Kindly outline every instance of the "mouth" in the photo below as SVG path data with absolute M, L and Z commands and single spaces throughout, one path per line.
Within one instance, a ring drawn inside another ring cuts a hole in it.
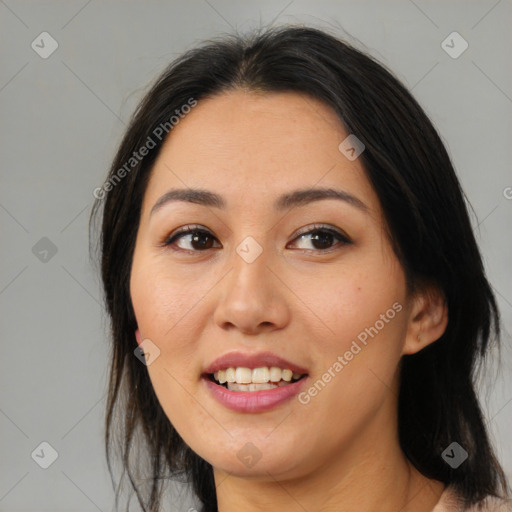
M 231 391 L 242 392 L 253 392 L 264 391 L 286 386 L 293 384 L 306 377 L 308 373 L 302 373 L 294 372 L 288 368 L 273 367 L 260 367 L 252 369 L 247 367 L 230 367 L 205 375 L 210 381 Z
M 210 397 L 226 408 L 239 413 L 261 413 L 270 411 L 288 402 L 306 386 L 309 374 L 307 369 L 269 352 L 253 353 L 232 352 L 223 355 L 205 368 L 201 376 Z

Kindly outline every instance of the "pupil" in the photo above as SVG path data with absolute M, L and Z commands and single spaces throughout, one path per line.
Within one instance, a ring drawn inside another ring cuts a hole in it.
M 211 239 L 208 235 L 197 232 L 193 234 L 191 243 L 195 250 L 196 249 L 205 249 L 211 248 Z M 209 241 L 204 242 L 207 237 Z M 197 246 L 193 245 L 197 243 Z
M 321 232 L 321 234 L 317 234 L 312 237 L 312 242 L 318 250 L 319 249 L 324 249 L 328 248 L 332 245 L 333 241 L 333 234 L 332 234 L 328 232 Z M 318 247 L 319 244 L 321 247 Z

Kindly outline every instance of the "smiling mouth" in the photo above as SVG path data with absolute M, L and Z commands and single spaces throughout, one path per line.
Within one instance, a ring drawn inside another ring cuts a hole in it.
M 307 374 L 294 373 L 289 369 L 282 369 L 278 367 L 261 367 L 252 369 L 245 367 L 231 367 L 224 370 L 220 370 L 212 374 L 207 374 L 207 377 L 214 383 L 231 391 L 250 392 L 269 390 L 295 383 L 296 382 L 307 376 Z

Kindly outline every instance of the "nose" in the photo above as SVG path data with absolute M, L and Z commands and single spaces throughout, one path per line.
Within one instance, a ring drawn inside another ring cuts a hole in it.
M 275 269 L 271 269 L 264 251 L 256 260 L 249 263 L 236 253 L 234 255 L 232 269 L 223 281 L 219 293 L 218 300 L 214 314 L 214 322 L 224 330 L 238 330 L 246 334 L 256 334 L 283 328 L 289 323 L 290 317 L 289 305 L 286 298 L 286 288 L 281 280 L 277 278 Z

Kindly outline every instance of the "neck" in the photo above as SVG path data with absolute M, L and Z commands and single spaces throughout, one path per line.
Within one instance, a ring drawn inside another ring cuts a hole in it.
M 219 512 L 259 512 L 283 509 L 291 512 L 309 510 L 321 512 L 351 512 L 355 510 L 370 512 L 431 512 L 444 490 L 443 483 L 423 477 L 408 461 L 399 447 L 396 420 L 391 417 L 381 417 L 377 414 L 373 422 L 333 454 L 330 459 L 317 466 L 311 466 L 312 470 L 305 475 L 292 477 L 270 473 L 263 468 L 250 479 L 232 475 L 215 468 L 214 472 Z M 382 408 L 379 415 L 386 415 L 386 408 Z M 388 426 L 383 430 L 382 425 Z

